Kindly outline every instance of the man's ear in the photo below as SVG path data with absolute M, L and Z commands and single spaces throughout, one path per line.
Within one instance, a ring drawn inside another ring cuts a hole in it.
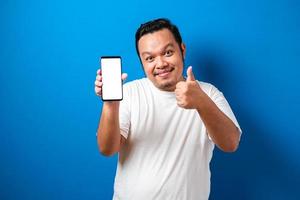
M 185 59 L 186 49 L 186 47 L 184 43 L 181 43 L 181 47 L 183 59 Z

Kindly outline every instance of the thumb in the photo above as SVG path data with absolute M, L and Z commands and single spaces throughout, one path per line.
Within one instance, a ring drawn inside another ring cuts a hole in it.
M 122 81 L 125 81 L 128 76 L 128 74 L 127 73 L 123 73 L 121 76 Z
M 192 71 L 192 66 L 189 66 L 187 70 L 187 81 L 195 81 L 195 79 L 194 75 Z

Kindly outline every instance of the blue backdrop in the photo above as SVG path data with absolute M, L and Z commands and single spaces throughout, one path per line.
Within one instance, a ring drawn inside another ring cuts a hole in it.
M 76 1 L 48 0 L 44 1 L 30 0 L 25 1 L 15 0 L 0 2 L 0 51 L 1 108 L 0 169 L 0 199 L 38 199 L 111 199 L 117 156 L 106 158 L 98 153 L 95 134 L 100 114 L 102 103 L 94 94 L 94 83 L 96 71 L 99 67 L 99 55 L 121 55 L 123 59 L 123 68 L 129 75 L 128 81 L 144 76 L 134 46 L 134 33 L 140 24 L 150 19 L 160 17 L 168 17 L 179 27 L 187 47 L 186 65 L 193 65 L 197 79 L 214 83 L 226 96 L 234 111 L 243 131 L 240 147 L 235 154 L 226 154 L 216 150 L 211 164 L 212 176 L 212 184 L 211 199 L 240 199 L 245 200 L 268 199 L 300 199 L 300 156 L 299 141 L 300 85 L 298 81 L 300 62 L 300 2 L 295 0 L 260 0 L 244 1 L 232 0 L 228 1 L 216 0 L 209 1 L 189 0 L 116 1 L 98 1 L 94 0 Z

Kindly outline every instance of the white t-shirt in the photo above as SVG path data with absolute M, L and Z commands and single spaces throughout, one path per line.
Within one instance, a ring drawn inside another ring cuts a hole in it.
M 211 160 L 214 147 L 214 144 L 208 136 L 204 125 L 198 113 L 195 109 L 184 109 L 178 106 L 174 92 L 169 92 L 158 90 L 148 78 L 142 79 L 130 82 L 124 85 L 124 92 L 123 99 L 120 104 L 120 112 L 119 116 L 121 132 L 126 139 L 125 145 L 120 148 L 119 157 L 114 187 L 114 200 L 204 200 L 208 199 L 210 191 L 210 171 L 209 164 Z M 213 85 L 202 82 L 198 82 L 204 91 L 216 104 L 235 124 L 239 128 L 238 123 L 228 103 L 221 92 L 216 89 Z

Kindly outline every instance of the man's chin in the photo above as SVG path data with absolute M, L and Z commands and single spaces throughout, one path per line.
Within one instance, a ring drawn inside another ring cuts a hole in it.
M 176 86 L 176 82 L 175 84 L 174 81 L 166 80 L 167 81 L 162 81 L 159 83 L 155 84 L 158 89 L 165 91 L 174 91 Z

